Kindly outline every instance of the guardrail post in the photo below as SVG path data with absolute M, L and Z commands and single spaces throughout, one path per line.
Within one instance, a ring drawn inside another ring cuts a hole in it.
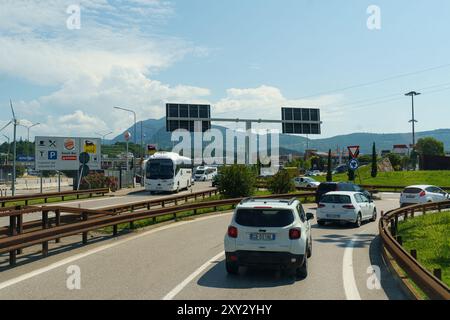
M 88 240 L 88 232 L 83 232 L 82 235 L 82 242 L 83 244 L 87 244 Z M 84 212 L 82 214 L 82 219 L 83 221 L 87 221 L 88 219 L 88 213 Z
M 434 276 L 440 280 L 442 281 L 442 270 L 440 269 L 434 269 L 433 272 Z
M 188 196 L 185 196 L 185 203 L 189 202 L 188 201 Z
M 16 216 L 10 216 L 10 225 L 9 229 L 10 236 L 14 236 L 17 234 L 16 221 Z M 17 251 L 15 250 L 13 250 L 9 252 L 9 262 L 10 266 L 14 266 L 16 265 Z
M 61 220 L 61 213 L 59 209 L 58 208 L 55 212 L 55 226 L 58 227 L 60 226 Z M 55 243 L 60 243 L 60 238 L 57 238 L 55 241 Z
M 134 228 L 134 223 L 132 220 L 129 224 L 129 227 L 132 231 Z
M 117 236 L 118 232 L 118 225 L 114 225 L 113 228 L 113 236 Z
M 440 213 L 442 209 L 441 210 L 441 206 L 439 202 L 437 205 L 438 209 L 439 214 Z
M 163 200 L 161 204 L 162 208 L 165 208 L 165 201 Z
M 197 199 L 197 194 L 194 194 L 194 201 L 198 200 Z M 3 204 L 4 204 L 4 203 L 3 202 Z
M 410 251 L 411 256 L 415 259 L 417 260 L 417 250 L 414 249 Z
M 415 209 L 412 209 L 411 214 L 411 218 L 414 218 L 415 216 Z
M 48 229 L 48 213 L 49 211 L 45 210 L 47 211 L 42 211 L 42 229 Z M 48 254 L 48 241 L 46 241 L 42 243 L 42 254 L 45 258 Z
M 176 206 L 177 204 L 178 206 L 178 199 L 176 197 L 174 202 Z
M 407 219 L 408 221 L 408 210 L 405 210 L 404 217 L 405 222 Z
M 23 216 L 21 213 L 20 215 L 16 217 L 17 227 L 17 234 L 22 234 L 23 232 Z M 17 254 L 22 254 L 23 249 L 18 249 L 17 252 Z
M 425 215 L 426 215 L 426 207 L 424 204 L 422 207 L 422 214 Z

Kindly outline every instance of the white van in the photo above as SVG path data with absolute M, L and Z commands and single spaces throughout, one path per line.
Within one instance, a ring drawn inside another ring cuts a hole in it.
M 218 169 L 215 167 L 211 167 L 201 166 L 197 168 L 195 172 L 195 180 L 198 181 L 212 181 L 214 177 L 218 174 Z

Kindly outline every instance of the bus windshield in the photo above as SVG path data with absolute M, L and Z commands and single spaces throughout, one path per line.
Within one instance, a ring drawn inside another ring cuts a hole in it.
M 146 178 L 152 180 L 169 179 L 173 179 L 174 177 L 174 165 L 172 161 L 168 159 L 154 159 L 156 160 L 151 160 L 147 163 Z

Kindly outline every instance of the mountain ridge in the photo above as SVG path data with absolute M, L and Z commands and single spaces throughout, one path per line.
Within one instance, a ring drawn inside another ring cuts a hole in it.
M 373 141 L 376 143 L 378 151 L 385 150 L 391 150 L 395 144 L 404 144 L 409 145 L 411 142 L 411 133 L 381 133 L 357 132 L 327 138 L 315 139 L 308 139 L 302 136 L 284 135 L 280 134 L 280 145 L 285 153 L 291 151 L 294 153 L 303 152 L 307 149 L 316 149 L 320 151 L 336 150 L 338 147 L 342 149 L 350 145 L 360 145 L 361 149 L 361 153 L 371 153 Z M 150 119 L 143 121 L 143 140 L 144 144 L 156 144 L 161 148 L 167 149 L 172 147 L 171 136 L 165 129 L 165 118 L 159 119 Z M 444 143 L 445 150 L 450 150 L 450 129 L 438 129 L 434 130 L 426 131 L 416 133 L 416 138 L 431 137 L 438 139 Z M 113 139 L 108 141 L 111 144 L 125 141 L 122 133 Z M 139 144 L 141 140 L 141 125 L 139 122 L 136 127 L 137 139 Z M 212 126 L 224 132 L 227 128 L 220 126 Z M 134 132 L 133 127 L 130 127 L 127 131 Z

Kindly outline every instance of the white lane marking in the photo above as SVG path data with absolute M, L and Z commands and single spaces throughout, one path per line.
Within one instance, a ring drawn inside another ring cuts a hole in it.
M 211 266 L 214 262 L 223 257 L 226 253 L 222 252 L 220 253 L 209 260 L 204 264 L 196 270 L 184 280 L 179 284 L 165 296 L 161 299 L 164 300 L 171 300 L 178 294 L 192 281 L 198 276 L 206 269 Z
M 366 230 L 361 231 L 352 238 L 348 243 L 345 249 L 343 259 L 343 282 L 346 298 L 348 300 L 361 300 L 361 298 L 357 287 L 355 278 L 354 274 L 353 261 L 353 250 L 355 246 L 355 242 L 356 242 L 358 238 L 358 234 L 366 233 L 369 229 L 364 229 Z
M 0 283 L 0 290 L 1 290 L 47 272 L 53 270 L 62 266 L 92 255 L 137 239 L 162 231 L 173 228 L 179 227 L 184 225 L 220 217 L 228 216 L 232 214 L 232 212 L 200 218 L 190 221 L 186 221 L 177 223 L 162 227 L 139 234 L 125 239 L 119 240 L 111 244 L 105 245 L 99 247 L 86 252 L 75 255 L 54 263 L 42 268 L 35 270 L 12 279 Z

